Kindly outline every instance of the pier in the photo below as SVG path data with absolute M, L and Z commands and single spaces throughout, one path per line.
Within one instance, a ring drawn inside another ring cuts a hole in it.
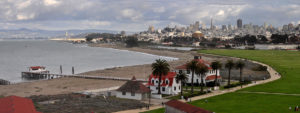
M 41 79 L 51 79 L 65 77 L 83 78 L 88 79 L 96 79 L 109 80 L 126 81 L 130 81 L 131 79 L 132 78 L 116 77 L 101 76 L 97 76 L 83 75 L 76 75 L 78 74 L 74 75 L 75 74 L 71 75 L 58 74 L 42 73 L 26 72 L 22 72 L 22 78 L 25 79 L 30 79 L 28 80 L 32 79 L 36 80 Z M 143 82 L 147 82 L 147 80 L 143 79 L 137 79 L 137 81 Z
M 10 82 L 6 80 L 0 79 L 0 85 L 10 85 L 11 83 Z

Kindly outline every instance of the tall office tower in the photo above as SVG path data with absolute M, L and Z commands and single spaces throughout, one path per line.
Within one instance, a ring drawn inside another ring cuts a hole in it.
M 268 27 L 268 25 L 265 21 L 264 23 L 264 29 L 267 29 Z
M 222 25 L 222 29 L 223 31 L 227 30 L 227 29 L 226 25 Z
M 205 23 L 202 23 L 202 29 L 206 29 L 206 27 Z
M 196 21 L 194 26 L 194 30 L 197 31 L 199 30 L 200 22 L 198 21 Z
M 237 27 L 240 29 L 243 27 L 242 20 L 243 19 L 238 19 L 237 22 Z
M 293 30 L 294 28 L 293 24 L 291 23 L 289 23 L 288 26 L 288 30 Z
M 213 19 L 211 17 L 211 27 L 210 25 L 212 31 L 213 29 Z
M 232 27 L 232 25 L 230 24 L 228 24 L 228 30 L 233 30 Z

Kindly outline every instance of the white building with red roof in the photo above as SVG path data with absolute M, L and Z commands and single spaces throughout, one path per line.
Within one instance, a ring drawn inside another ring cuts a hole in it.
M 211 64 L 211 63 L 202 59 L 200 55 L 200 57 L 196 56 L 195 56 L 193 60 L 199 61 L 197 62 L 205 65 L 208 67 L 208 73 L 207 71 L 205 78 L 204 76 L 204 80 L 203 80 L 205 84 L 209 82 L 214 82 L 216 77 L 216 75 L 217 75 L 217 79 L 219 81 L 221 81 L 222 77 L 220 76 L 220 72 L 218 69 L 218 74 L 217 74 L 216 73 L 216 71 L 212 69 Z M 186 68 L 187 64 L 185 64 L 180 66 L 179 66 L 174 69 L 176 69 L 175 72 L 180 73 L 184 73 L 188 76 L 188 80 L 187 83 L 191 83 L 192 81 L 192 72 Z M 200 76 L 198 76 L 195 72 L 194 77 L 194 84 L 199 84 L 201 83 L 201 79 Z
M 180 93 L 181 89 L 181 82 L 176 80 L 176 72 L 168 72 L 168 74 L 167 75 L 163 75 L 161 78 L 161 89 L 160 89 L 162 94 L 170 94 L 168 95 L 173 94 L 171 95 Z M 158 90 L 159 76 L 157 75 L 158 76 L 151 74 L 148 80 L 148 84 L 146 84 L 150 87 L 151 93 L 158 93 Z
M 149 98 L 150 89 L 141 83 L 141 82 L 138 81 L 137 82 L 135 77 L 133 77 L 131 81 L 127 81 L 126 83 L 116 90 L 116 97 L 121 98 L 131 99 L 140 100 L 147 100 L 145 99 Z

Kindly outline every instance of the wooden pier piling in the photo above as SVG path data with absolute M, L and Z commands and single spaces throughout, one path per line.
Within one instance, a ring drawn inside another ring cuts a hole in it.
M 10 82 L 6 80 L 0 79 L 0 85 L 10 85 L 11 83 Z

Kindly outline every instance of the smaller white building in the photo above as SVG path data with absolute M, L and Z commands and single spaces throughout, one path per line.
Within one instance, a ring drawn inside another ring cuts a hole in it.
M 161 78 L 161 86 L 160 91 L 161 89 L 161 94 L 175 95 L 179 93 L 180 93 L 181 89 L 181 81 L 177 81 L 175 77 L 176 77 L 176 72 L 168 72 L 168 74 L 167 75 L 163 75 Z M 149 78 L 147 86 L 148 85 L 150 87 L 151 93 L 158 93 L 159 76 L 157 75 L 155 75 L 151 74 Z
M 131 99 L 140 100 L 145 100 L 149 98 L 150 89 L 148 88 L 144 85 L 138 81 L 137 82 L 135 77 L 133 77 L 131 81 L 128 81 L 118 89 L 116 91 L 116 97 L 121 98 Z

